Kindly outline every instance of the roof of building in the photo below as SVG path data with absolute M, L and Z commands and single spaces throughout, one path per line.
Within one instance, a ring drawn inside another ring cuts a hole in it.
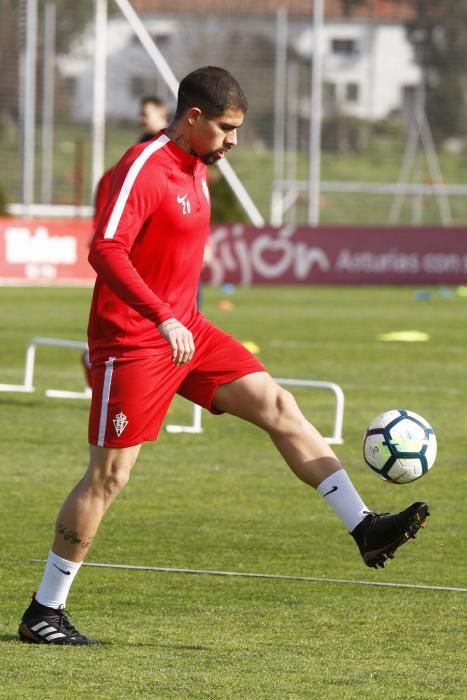
M 132 4 L 135 10 L 140 13 L 179 13 L 202 14 L 210 13 L 217 14 L 257 14 L 270 15 L 275 13 L 278 8 L 285 7 L 290 15 L 311 15 L 313 8 L 313 0 L 132 0 Z M 325 13 L 327 18 L 358 18 L 407 21 L 416 15 L 416 8 L 413 0 L 325 0 Z

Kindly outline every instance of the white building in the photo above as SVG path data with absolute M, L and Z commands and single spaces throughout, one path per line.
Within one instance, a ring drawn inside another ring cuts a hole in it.
M 122 17 L 113 17 L 108 20 L 107 35 L 106 91 L 106 118 L 135 122 L 138 114 L 140 97 L 150 95 L 156 95 L 164 99 L 169 99 L 169 92 L 165 84 L 156 71 L 153 63 L 141 45 L 127 21 Z M 59 57 L 59 69 L 63 76 L 72 82 L 72 114 L 77 121 L 90 121 L 92 117 L 93 101 L 93 81 L 94 27 L 90 26 L 81 39 L 73 48 L 72 53 Z M 164 50 L 165 42 L 174 34 L 176 27 L 172 21 L 154 19 L 146 22 L 146 27 L 160 49 Z
M 350 20 L 344 21 L 331 20 L 323 26 L 323 72 L 325 113 L 331 111 L 374 121 L 385 118 L 392 112 L 403 108 L 405 99 L 419 83 L 421 78 L 420 68 L 415 62 L 413 48 L 408 41 L 405 28 L 401 23 Z M 313 46 L 313 29 L 307 29 L 295 40 L 295 48 L 300 55 L 309 57 Z
M 370 120 L 384 119 L 392 112 L 403 108 L 405 99 L 420 81 L 420 69 L 415 63 L 413 49 L 407 38 L 405 26 L 398 20 L 328 19 L 323 28 L 324 35 L 323 48 L 324 113 L 347 115 Z M 273 103 L 274 84 L 275 17 L 254 15 L 246 24 L 244 16 L 212 16 L 167 14 L 163 16 L 144 16 L 145 26 L 179 78 L 194 67 L 210 63 L 230 67 L 250 95 L 254 95 L 256 104 L 262 100 L 266 111 L 269 97 Z M 109 18 L 108 27 L 106 110 L 108 118 L 135 121 L 141 95 L 155 94 L 170 101 L 172 97 L 130 26 L 122 16 Z M 59 59 L 61 74 L 73 81 L 72 105 L 74 117 L 81 121 L 90 121 L 92 112 L 93 66 L 94 36 L 91 26 L 72 53 Z M 313 31 L 310 17 L 302 18 L 291 16 L 288 22 L 288 48 L 306 64 L 310 59 L 313 46 Z M 309 95 L 303 94 L 302 118 L 309 114 Z

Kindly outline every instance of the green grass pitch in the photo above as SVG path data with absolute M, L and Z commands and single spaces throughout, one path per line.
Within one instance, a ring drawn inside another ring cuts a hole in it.
M 159 441 L 145 445 L 128 487 L 109 511 L 88 560 L 92 562 L 263 573 L 318 577 L 320 581 L 244 578 L 82 567 L 68 600 L 72 618 L 81 631 L 104 641 L 98 650 L 21 645 L 15 637 L 19 617 L 39 582 L 43 565 L 31 560 L 46 558 L 57 508 L 86 465 L 87 402 L 46 399 L 45 388 L 83 388 L 78 351 L 38 347 L 35 394 L 0 393 L 2 448 L 0 460 L 0 698 L 115 698 L 356 699 L 465 698 L 467 694 L 465 663 L 466 592 L 331 583 L 328 578 L 466 588 L 467 332 L 467 298 L 433 288 L 429 300 L 418 300 L 414 288 L 312 288 L 303 286 L 239 289 L 229 297 L 235 308 L 228 313 L 217 306 L 223 292 L 206 288 L 203 308 L 207 316 L 243 341 L 251 340 L 261 348 L 260 357 L 274 376 L 329 380 L 339 383 L 345 391 L 344 444 L 335 449 L 368 505 L 380 511 L 396 511 L 416 500 L 428 500 L 433 515 L 418 538 L 405 544 L 385 571 L 364 568 L 355 545 L 325 501 L 290 474 L 264 433 L 231 417 L 203 415 L 204 432 L 199 436 L 161 434 Z M 21 383 L 26 345 L 34 335 L 84 340 L 90 289 L 1 288 L 2 340 L 0 347 L 0 383 Z M 398 487 L 378 480 L 362 463 L 361 438 L 367 423 L 380 412 L 394 407 L 410 408 L 425 417 L 434 427 L 438 440 L 438 460 L 430 474 L 414 483 Z M 306 415 L 326 434 L 332 429 L 333 399 L 327 391 L 293 390 Z M 428 343 L 385 343 L 378 340 L 379 333 L 415 329 L 430 334 Z M 179 398 L 170 409 L 169 422 L 189 422 L 192 408 Z

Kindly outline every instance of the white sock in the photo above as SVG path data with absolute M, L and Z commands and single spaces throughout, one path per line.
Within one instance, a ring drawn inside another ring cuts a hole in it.
M 72 583 L 81 566 L 82 562 L 72 562 L 62 558 L 50 551 L 42 580 L 35 596 L 38 603 L 45 606 L 57 609 L 62 606 L 65 606 L 66 600 Z
M 352 483 L 348 475 L 344 469 L 340 469 L 329 476 L 318 485 L 317 490 L 326 500 L 336 513 L 350 532 L 367 516 L 368 510 Z

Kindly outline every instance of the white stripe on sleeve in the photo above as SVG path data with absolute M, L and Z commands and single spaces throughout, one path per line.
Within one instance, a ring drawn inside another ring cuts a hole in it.
M 171 140 L 164 133 L 155 141 L 150 143 L 141 153 L 132 164 L 126 176 L 113 209 L 104 234 L 105 239 L 113 239 L 132 188 L 137 177 L 142 168 L 151 155 L 167 144 Z

